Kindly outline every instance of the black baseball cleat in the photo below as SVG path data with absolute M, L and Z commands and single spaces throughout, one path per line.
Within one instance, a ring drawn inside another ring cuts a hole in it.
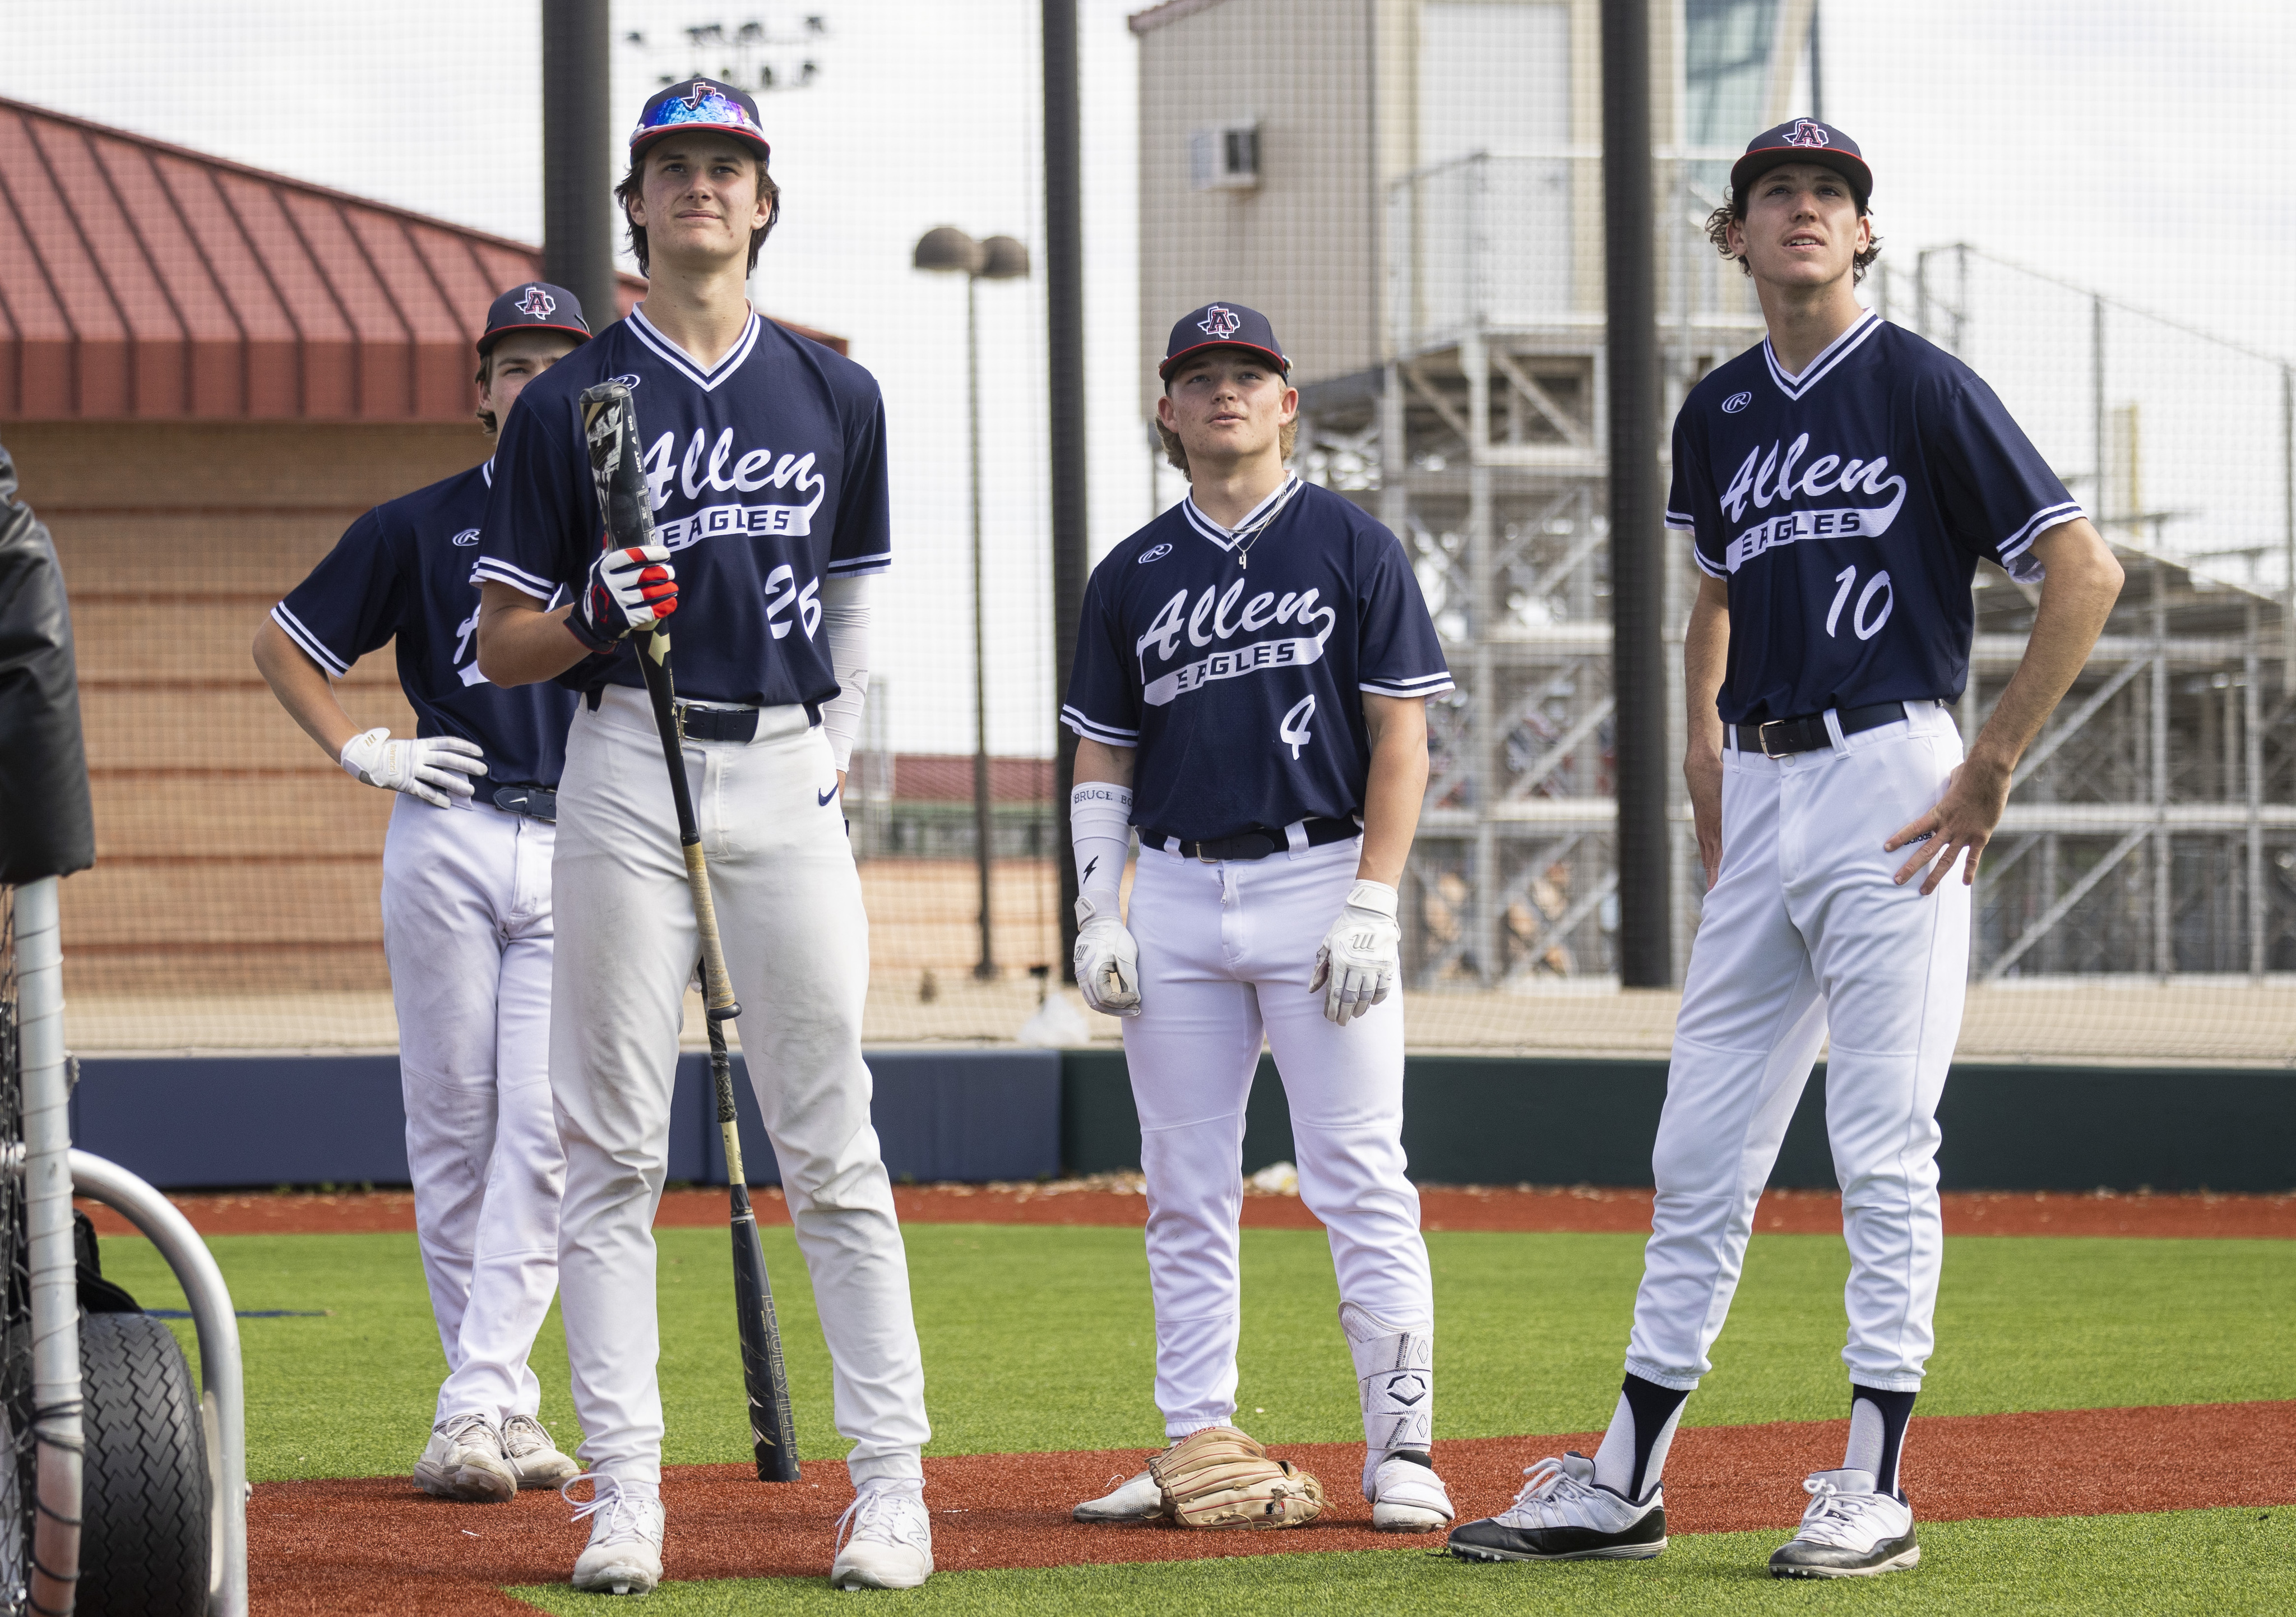
M 1875 1490 L 1874 1473 L 1861 1470 L 1839 1470 L 1811 1474 L 1803 1485 L 1813 1497 L 1796 1536 L 1771 1556 L 1768 1569 L 1775 1578 L 1837 1578 L 1874 1576 L 1917 1565 L 1920 1556 L 1909 1502 Z
M 1494 1517 L 1463 1523 L 1450 1533 L 1447 1547 L 1455 1557 L 1472 1561 L 1563 1561 L 1583 1559 L 1647 1559 L 1660 1554 L 1667 1543 L 1661 1489 L 1654 1487 L 1641 1504 L 1593 1482 L 1594 1462 L 1574 1452 L 1525 1470 L 1528 1482 L 1507 1510 Z

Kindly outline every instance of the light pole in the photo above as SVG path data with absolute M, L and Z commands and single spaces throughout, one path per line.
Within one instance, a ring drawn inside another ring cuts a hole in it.
M 987 722 L 985 648 L 985 591 L 981 510 L 980 423 L 976 284 L 981 279 L 1026 278 L 1029 267 L 1026 245 L 1004 234 L 977 241 L 957 228 L 943 226 L 927 232 L 915 245 L 912 267 L 927 272 L 963 274 L 965 277 L 975 710 L 974 800 L 979 892 L 980 957 L 973 971 L 976 978 L 988 981 L 998 975 L 991 940 L 991 862 L 993 852 L 993 816 Z

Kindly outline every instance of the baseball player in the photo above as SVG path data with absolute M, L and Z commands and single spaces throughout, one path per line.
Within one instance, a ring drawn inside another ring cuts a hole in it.
M 1401 1143 L 1403 1066 L 1397 889 L 1417 822 L 1428 769 L 1424 702 L 1453 686 L 1414 573 L 1397 538 L 1351 503 L 1288 472 L 1299 398 L 1270 322 L 1251 309 L 1217 302 L 1189 313 L 1171 330 L 1157 416 L 1168 456 L 1191 480 L 1190 496 L 1116 547 L 1091 575 L 1063 720 L 1079 736 L 1071 810 L 1080 891 L 1075 973 L 1094 1008 L 1119 1016 L 1142 1132 L 1158 1348 L 1157 1399 L 1169 1440 L 1229 1424 L 1236 1408 L 1242 1140 L 1245 1104 L 1265 1034 L 1290 1098 L 1302 1197 L 1328 1229 L 1342 1301 L 1339 1313 L 1359 1377 L 1366 1449 L 1361 1487 L 1382 1529 L 1435 1531 L 1454 1515 L 1431 1458 L 1432 1301 L 1429 1264 Z M 1135 1519 L 1168 1506 L 1146 1472 L 1073 1513 L 1086 1522 Z M 1118 889 L 1135 826 L 1141 847 L 1128 921 L 1119 914 Z
M 644 103 L 619 196 L 649 290 L 640 308 L 535 384 L 506 432 L 480 545 L 480 659 L 498 684 L 552 679 L 592 653 L 608 653 L 572 718 L 553 878 L 562 931 L 554 983 L 551 1074 L 567 1156 L 560 1278 L 586 1461 L 595 1485 L 576 1587 L 644 1593 L 660 1577 L 663 1535 L 653 1213 L 662 1186 L 684 993 L 700 949 L 662 753 L 628 632 L 671 623 L 683 741 L 751 1081 L 775 1150 L 834 1368 L 835 1415 L 857 1489 L 831 1574 L 840 1587 L 913 1588 L 932 1570 L 919 1451 L 929 1434 L 902 1240 L 870 1114 L 871 1081 L 858 1043 L 867 972 L 866 923 L 839 797 L 866 687 L 867 579 L 891 562 L 883 412 L 875 381 L 857 364 L 758 316 L 745 286 L 779 204 L 753 100 L 706 78 L 670 86 Z M 582 390 L 610 377 L 632 387 L 660 544 L 605 552 L 578 407 Z M 563 620 L 543 606 L 562 587 L 577 594 Z
M 1733 168 L 1729 201 L 1710 223 L 1718 248 L 1752 275 L 1769 334 L 1692 389 L 1675 423 L 1668 526 L 1690 533 L 1702 576 L 1685 643 L 1689 789 L 1709 890 L 1692 954 L 1653 1160 L 1657 1196 L 1620 1397 L 1595 1456 L 1545 1459 L 1507 1512 L 1454 1530 L 1453 1553 L 1476 1559 L 1647 1558 L 1666 1544 L 1660 1473 L 1686 1397 L 1703 1375 L 1739 1276 L 1755 1207 L 1821 1043 L 1831 1038 L 1826 1114 L 1851 1265 L 1846 1294 L 1851 1420 L 1841 1466 L 1810 1475 L 1801 1529 L 1769 1562 L 1776 1577 L 1866 1576 L 1915 1565 L 1920 1553 L 1898 1469 L 1908 1418 L 1930 1355 L 1941 1248 L 1934 1115 L 1962 1021 L 1975 866 L 2005 806 L 2014 766 L 2083 664 L 2119 591 L 2121 571 L 2096 531 L 1983 381 L 1950 356 L 1860 308 L 1854 286 L 1878 250 L 1867 209 L 1873 177 L 1855 143 L 1837 128 L 1801 119 L 1759 135 Z M 2041 590 L 2024 659 L 1966 757 L 1950 710 L 1968 678 L 1973 569 L 1982 558 Z
M 539 1386 L 528 1358 L 556 1286 L 558 1214 L 563 1170 L 546 1069 L 553 945 L 553 804 L 574 695 L 554 685 L 509 692 L 488 683 L 475 663 L 479 595 L 471 574 L 494 463 L 488 463 L 368 512 L 259 627 L 253 650 L 258 669 L 299 725 L 357 780 L 398 792 L 385 844 L 381 905 L 399 1038 L 408 1154 L 421 1252 L 448 1369 L 414 1482 L 436 1496 L 505 1501 L 520 1488 L 556 1487 L 578 1470 L 537 1421 Z M 529 282 L 495 299 L 479 342 L 480 421 L 492 437 L 524 389 L 589 336 L 577 299 L 559 286 Z M 414 737 L 393 740 L 382 726 L 362 731 L 344 712 L 329 683 L 395 636 L 400 685 L 418 717 Z

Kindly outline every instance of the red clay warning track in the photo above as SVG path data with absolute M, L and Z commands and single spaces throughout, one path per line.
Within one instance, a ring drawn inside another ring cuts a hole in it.
M 1921 1418 L 1908 1437 L 1903 1479 L 1923 1522 L 2296 1504 L 2296 1401 Z M 586 1536 L 552 1494 L 527 1495 L 510 1506 L 460 1506 L 430 1499 L 397 1478 L 262 1484 L 249 1507 L 254 1613 L 262 1617 L 377 1617 L 413 1611 L 434 1617 L 531 1613 L 498 1588 L 564 1581 Z M 1277 1532 L 1189 1532 L 1160 1526 L 1082 1527 L 1069 1520 L 1070 1506 L 1140 1469 L 1140 1453 L 1110 1450 L 927 1459 L 938 1569 L 1009 1568 L 1431 1545 L 1436 1538 L 1374 1533 L 1357 1492 L 1358 1444 L 1278 1447 L 1324 1481 L 1335 1508 L 1314 1528 Z M 809 1461 L 798 1485 L 762 1486 L 745 1465 L 675 1467 L 664 1480 L 669 1526 L 665 1570 L 672 1580 L 826 1575 L 837 1518 L 851 1497 L 841 1464 Z M 1685 1429 L 1675 1441 L 1666 1475 L 1669 1531 L 1789 1531 L 1800 1515 L 1802 1475 L 1839 1463 L 1846 1422 Z M 1465 1517 L 1492 1514 L 1513 1498 L 1523 1466 L 1569 1448 L 1591 1449 L 1593 1435 L 1442 1441 L 1436 1457 Z
M 2296 1195 L 2154 1194 L 1979 1192 L 1945 1194 L 1946 1234 L 2296 1239 Z M 1429 1231 L 1644 1233 L 1650 1227 L 1651 1192 L 1645 1188 L 1422 1186 L 1423 1219 Z M 1057 1183 L 1049 1185 L 898 1186 L 895 1193 L 899 1217 L 906 1222 L 1139 1227 L 1144 1222 L 1145 1199 L 1135 1192 Z M 202 1235 L 411 1232 L 414 1227 L 413 1197 L 405 1192 L 185 1194 L 171 1198 Z M 1841 1230 L 1839 1196 L 1833 1193 L 1773 1190 L 1764 1196 L 1756 1219 L 1760 1232 L 1830 1234 Z M 724 1190 L 688 1188 L 666 1192 L 656 1219 L 660 1226 L 715 1227 L 727 1218 Z M 1318 1228 L 1317 1221 L 1296 1196 L 1253 1194 L 1242 1202 L 1246 1227 Z M 84 1202 L 102 1234 L 132 1234 L 131 1226 L 110 1210 Z M 779 1191 L 760 1187 L 755 1194 L 761 1218 L 785 1218 Z

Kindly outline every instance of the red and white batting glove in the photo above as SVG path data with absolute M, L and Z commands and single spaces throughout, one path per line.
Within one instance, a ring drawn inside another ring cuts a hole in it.
M 1309 991 L 1324 991 L 1326 1018 L 1341 1026 L 1387 999 L 1399 968 L 1398 893 L 1394 887 L 1360 879 L 1352 885 L 1346 906 L 1319 948 Z
M 650 629 L 676 612 L 678 588 L 667 548 L 657 546 L 611 549 L 603 553 L 592 566 L 588 580 L 568 622 L 570 629 L 594 652 L 608 652 L 633 630 Z
M 450 800 L 469 800 L 473 794 L 472 776 L 488 773 L 480 747 L 463 738 L 449 736 L 391 741 L 387 728 L 378 726 L 354 736 L 344 747 L 338 759 L 346 772 L 366 784 L 406 793 L 441 808 L 452 806 Z

